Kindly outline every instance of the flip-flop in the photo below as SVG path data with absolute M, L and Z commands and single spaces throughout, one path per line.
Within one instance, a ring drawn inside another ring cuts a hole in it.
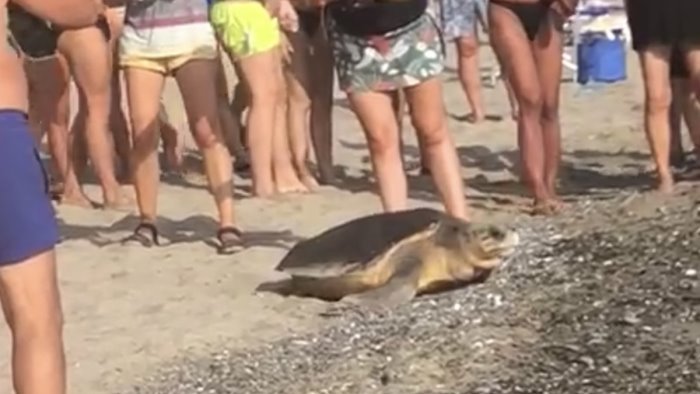
M 217 246 L 217 252 L 221 255 L 229 255 L 237 253 L 245 249 L 242 232 L 238 228 L 232 227 L 222 227 L 217 232 L 216 237 L 219 243 Z
M 122 240 L 122 245 L 131 242 L 136 242 L 140 244 L 144 247 L 160 246 L 158 230 L 154 224 L 145 222 L 142 222 L 136 227 L 131 235 Z

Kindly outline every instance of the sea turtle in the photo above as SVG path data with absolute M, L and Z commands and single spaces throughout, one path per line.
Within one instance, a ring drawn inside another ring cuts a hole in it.
M 518 233 L 500 226 L 471 224 L 428 207 L 397 212 L 376 214 L 349 221 L 295 245 L 279 263 L 275 270 L 290 274 L 291 278 L 280 281 L 264 283 L 258 289 L 289 295 L 308 296 L 330 301 L 340 300 L 382 307 L 389 307 L 408 302 L 417 295 L 447 290 L 485 279 L 502 260 L 513 252 L 519 241 Z

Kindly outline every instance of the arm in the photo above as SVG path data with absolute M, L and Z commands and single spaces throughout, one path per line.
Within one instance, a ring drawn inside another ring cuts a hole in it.
M 90 26 L 96 23 L 98 14 L 102 11 L 102 4 L 94 0 L 12 0 L 17 4 L 33 15 L 50 22 L 66 28 L 80 28 Z

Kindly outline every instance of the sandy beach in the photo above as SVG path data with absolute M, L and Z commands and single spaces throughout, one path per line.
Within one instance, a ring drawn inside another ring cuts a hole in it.
M 121 393 L 140 379 L 152 373 L 160 364 L 184 354 L 204 354 L 225 347 L 229 349 L 253 348 L 293 334 L 315 331 L 333 322 L 316 316 L 324 306 L 321 302 L 254 293 L 255 286 L 278 275 L 272 269 L 292 244 L 342 221 L 381 210 L 369 172 L 368 154 L 359 125 L 339 93 L 334 112 L 334 162 L 344 174 L 341 187 L 325 187 L 316 194 L 287 196 L 275 202 L 249 198 L 249 180 L 236 178 L 237 217 L 252 246 L 237 256 L 219 257 L 209 242 L 214 234 L 214 208 L 201 176 L 188 176 L 184 182 L 163 179 L 158 200 L 165 246 L 151 249 L 120 245 L 118 241 L 129 234 L 135 220 L 130 213 L 57 207 L 64 241 L 58 246 L 60 279 L 65 315 L 65 337 L 69 370 L 69 392 L 76 394 Z M 630 54 L 628 61 L 629 80 L 595 92 L 581 92 L 579 86 L 569 81 L 562 86 L 562 126 L 565 164 L 562 183 L 566 200 L 602 199 L 624 189 L 646 193 L 652 182 L 646 173 L 650 159 L 642 127 L 642 88 L 636 59 Z M 467 112 L 467 104 L 454 72 L 454 57 L 450 58 L 445 76 L 445 99 L 450 117 L 450 128 L 458 147 L 468 196 L 474 220 L 518 223 L 528 202 L 516 180 L 516 135 L 502 84 L 484 89 L 488 113 L 504 119 L 473 125 L 457 120 Z M 411 201 L 413 206 L 438 206 L 430 179 L 417 176 L 414 169 L 410 175 Z M 0 392 L 11 392 L 9 373 L 9 336 L 6 330 L 0 338 Z M 166 103 L 172 122 L 186 134 L 184 115 L 171 80 L 166 92 Z M 409 165 L 418 162 L 415 140 L 412 131 L 407 135 Z M 495 65 L 490 48 L 482 47 L 482 66 Z M 634 207 L 641 210 L 664 203 L 651 197 Z M 91 184 L 86 190 L 96 198 L 99 191 Z

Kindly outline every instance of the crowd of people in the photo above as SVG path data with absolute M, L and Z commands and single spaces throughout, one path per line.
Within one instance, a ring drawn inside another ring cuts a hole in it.
M 431 176 L 448 214 L 469 220 L 456 149 L 447 126 L 441 81 L 447 41 L 457 46 L 459 78 L 471 110 L 466 120 L 476 123 L 485 120 L 478 68 L 478 23 L 486 29 L 500 65 L 517 130 L 523 180 L 533 197 L 533 213 L 554 214 L 563 207 L 556 188 L 561 155 L 559 104 L 565 21 L 575 13 L 578 0 L 406 0 L 402 1 L 304 0 L 129 0 L 125 3 L 89 0 L 0 0 L 0 191 L 0 299 L 13 336 L 14 389 L 21 394 L 65 393 L 61 312 L 54 251 L 58 231 L 49 197 L 52 193 L 62 203 L 93 207 L 79 181 L 89 165 L 100 181 L 103 207 L 120 208 L 131 203 L 122 191 L 123 183 L 132 183 L 141 220 L 127 241 L 158 245 L 157 198 L 160 170 L 157 152 L 161 143 L 169 170 L 178 171 L 182 165 L 182 138 L 165 113 L 162 97 L 165 79 L 173 76 L 179 88 L 191 132 L 203 158 L 204 170 L 218 213 L 219 252 L 232 254 L 246 246 L 235 216 L 232 184 L 233 172 L 250 170 L 255 197 L 268 198 L 276 194 L 313 191 L 320 184 L 336 183 L 333 167 L 331 110 L 335 75 L 364 131 L 383 209 L 390 212 L 408 208 L 407 185 L 401 151 L 402 116 L 406 108 L 420 145 L 422 172 Z M 645 89 L 645 127 L 657 173 L 659 191 L 673 191 L 673 167 L 685 166 L 679 129 L 684 118 L 696 150 L 700 153 L 700 113 L 696 96 L 700 88 L 700 2 L 684 0 L 628 0 L 626 4 L 634 51 L 639 53 Z M 36 149 L 45 135 L 53 163 L 46 175 Z M 231 60 L 239 80 L 231 98 L 227 86 L 223 60 Z M 71 80 L 78 88 L 78 107 L 72 123 L 69 96 Z M 308 163 L 313 150 L 315 169 Z

